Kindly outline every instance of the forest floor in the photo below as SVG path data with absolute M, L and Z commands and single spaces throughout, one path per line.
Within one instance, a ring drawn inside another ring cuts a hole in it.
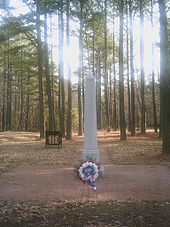
M 97 191 L 93 191 L 90 187 L 86 187 L 78 180 L 73 176 L 73 165 L 81 158 L 84 136 L 78 137 L 75 133 L 72 140 L 68 141 L 64 139 L 62 148 L 46 148 L 43 140 L 39 140 L 39 134 L 27 132 L 0 132 L 0 226 L 88 226 L 170 226 L 170 155 L 162 155 L 161 150 L 161 141 L 155 133 L 149 131 L 144 135 L 139 133 L 134 137 L 128 136 L 127 141 L 120 141 L 118 132 L 110 132 L 100 131 L 98 134 L 99 149 L 101 162 L 105 170 L 105 176 L 103 180 L 97 181 Z

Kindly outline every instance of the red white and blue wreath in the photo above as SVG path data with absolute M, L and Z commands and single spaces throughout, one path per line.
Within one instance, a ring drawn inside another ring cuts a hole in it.
M 101 177 L 102 173 L 100 164 L 97 164 L 93 161 L 87 160 L 89 161 L 82 161 L 75 167 L 77 170 L 77 175 L 83 182 L 88 184 L 90 186 L 95 190 L 97 189 L 97 187 L 95 183 L 96 180 L 100 177 Z

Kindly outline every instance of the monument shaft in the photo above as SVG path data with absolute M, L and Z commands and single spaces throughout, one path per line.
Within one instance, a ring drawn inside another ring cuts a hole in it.
M 83 159 L 86 160 L 92 159 L 93 160 L 96 162 L 99 162 L 99 154 L 97 142 L 97 126 L 96 107 L 96 85 L 94 77 L 91 75 L 90 75 L 85 78 L 85 102 L 84 115 L 85 113 L 84 122 L 84 142 Z

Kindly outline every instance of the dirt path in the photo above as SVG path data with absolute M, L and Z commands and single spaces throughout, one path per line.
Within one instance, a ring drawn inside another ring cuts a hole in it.
M 54 166 L 42 166 L 40 167 L 20 166 L 8 172 L 1 175 L 0 182 L 0 200 L 13 200 L 17 201 L 24 200 L 37 200 L 41 201 L 48 200 L 79 200 L 83 199 L 98 200 L 104 200 L 108 199 L 119 200 L 133 199 L 138 200 L 145 200 L 149 199 L 154 200 L 159 200 L 170 199 L 170 170 L 167 166 L 159 165 L 109 165 L 105 165 L 105 176 L 103 180 L 102 179 L 97 181 L 97 191 L 94 191 L 90 188 L 74 177 L 72 168 L 65 167 L 61 168 L 57 168 Z
M 112 165 L 111 160 L 109 160 L 109 158 L 106 152 L 106 150 L 101 144 L 99 147 L 99 151 L 100 161 L 103 166 L 107 165 L 111 165 L 111 163 Z

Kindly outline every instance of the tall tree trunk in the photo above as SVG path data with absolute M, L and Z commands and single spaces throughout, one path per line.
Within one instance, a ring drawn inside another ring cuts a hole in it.
M 126 35 L 127 51 L 127 86 L 128 102 L 128 130 L 130 133 L 131 129 L 131 110 L 130 95 L 130 86 L 129 82 L 130 84 L 129 79 L 129 30 L 128 15 L 128 1 L 126 0 L 126 28 L 127 26 L 126 31 Z
M 40 120 L 39 118 L 40 126 L 40 138 L 44 138 L 44 103 L 43 96 L 44 98 L 43 85 L 43 73 L 42 50 L 41 33 L 40 15 L 38 3 L 36 5 L 37 9 L 36 16 L 36 23 L 37 35 L 37 39 L 38 57 L 38 66 L 39 84 L 39 106 Z
M 144 82 L 145 84 L 144 71 L 144 23 L 143 6 L 143 0 L 140 0 L 140 55 L 141 71 L 141 133 L 145 133 L 145 103 L 144 91 L 145 87 Z
M 14 130 L 17 130 L 17 87 L 15 84 L 14 91 L 14 115 L 13 126 Z
M 20 68 L 21 66 L 20 73 L 20 112 L 19 123 L 17 129 L 18 130 L 22 130 L 23 116 L 24 99 L 23 90 L 23 53 L 21 49 L 21 57 Z
M 105 46 L 104 61 L 104 69 L 105 73 L 104 80 L 104 88 L 105 102 L 105 106 L 106 118 L 107 130 L 109 133 L 110 129 L 110 123 L 109 114 L 108 97 L 108 76 L 107 59 L 107 0 L 105 0 L 104 15 L 104 42 Z
M 93 23 L 92 30 L 92 48 L 93 52 L 92 50 L 93 55 L 92 53 L 92 57 L 93 61 L 92 59 L 93 65 L 92 69 L 93 73 L 93 77 L 95 74 L 95 34 L 94 21 L 91 23 Z
M 85 41 L 87 53 L 88 69 L 89 71 L 90 69 L 90 64 L 91 66 L 90 61 L 90 57 L 89 48 L 88 39 L 87 30 L 87 26 L 85 23 Z
M 132 0 L 129 0 L 129 11 L 130 27 L 130 64 L 131 80 L 131 135 L 134 136 L 135 134 L 135 95 L 134 78 L 134 68 L 133 51 L 133 26 L 132 9 Z
M 62 131 L 62 112 L 61 108 L 62 110 L 61 101 L 61 77 L 59 74 L 58 88 L 59 89 L 58 94 L 58 105 L 59 109 L 58 107 L 59 111 L 59 126 L 61 133 Z M 59 65 L 59 69 L 60 71 L 60 67 Z
M 116 115 L 117 111 L 116 96 L 116 82 L 117 84 L 116 79 L 116 69 L 115 54 L 116 56 L 115 51 L 115 19 L 113 16 L 113 72 L 114 76 L 113 81 L 114 79 L 113 95 L 113 101 L 114 99 L 113 108 L 113 123 L 114 131 L 117 131 L 117 117 Z
M 67 64 L 67 69 L 68 89 L 68 99 L 67 116 L 67 132 L 66 139 L 71 139 L 72 137 L 72 93 L 71 76 L 70 59 L 68 59 Z M 67 48 L 68 53 L 70 49 L 70 31 L 69 27 L 70 21 L 70 0 L 67 0 L 67 12 L 66 30 L 66 36 Z
M 101 66 L 100 51 L 98 54 L 98 66 L 97 81 L 96 87 L 97 89 L 97 128 L 100 129 L 102 128 L 101 121 L 101 101 L 102 103 L 101 98 Z
M 26 132 L 28 129 L 29 121 L 29 117 L 30 103 L 30 70 L 28 66 L 27 84 L 28 88 L 27 86 L 27 95 L 26 108 L 26 112 L 25 127 Z
M 58 52 L 58 59 L 59 59 L 58 63 L 59 61 L 58 68 L 59 75 L 58 80 L 58 109 L 59 123 L 60 132 L 62 129 L 62 123 L 61 118 L 62 118 L 61 114 L 62 116 L 61 105 L 61 71 L 60 67 L 61 51 L 61 46 L 60 44 L 61 40 L 60 42 L 61 36 L 61 23 L 60 14 L 60 10 L 58 10 L 58 35 L 59 39 Z
M 44 44 L 45 60 L 45 68 L 46 84 L 46 89 L 48 98 L 48 102 L 49 118 L 49 130 L 54 130 L 54 106 L 51 94 L 51 83 L 49 69 L 49 61 L 48 46 L 48 42 L 47 35 L 48 37 L 47 28 L 47 13 L 45 13 L 44 16 Z
M 61 128 L 62 136 L 65 137 L 65 97 L 64 80 L 64 59 L 63 55 L 64 41 L 64 27 L 63 10 L 63 0 L 61 1 L 60 16 L 60 45 L 60 57 L 59 61 L 60 67 L 59 65 L 60 75 L 60 82 L 61 88 L 60 86 L 61 92 L 61 111 L 60 109 L 61 113 L 60 115 L 61 117 Z
M 50 14 L 50 31 L 51 47 L 50 53 L 51 57 L 51 94 L 52 102 L 53 108 L 52 106 L 53 112 L 53 122 L 54 120 L 53 125 L 53 129 L 56 130 L 56 124 L 55 113 L 55 109 L 54 94 L 54 66 L 53 55 L 53 51 L 52 36 L 52 28 L 53 30 L 52 21 L 52 17 Z
M 6 101 L 7 105 L 6 118 L 6 128 L 7 130 L 11 130 L 11 117 L 12 111 L 11 113 L 12 103 L 12 73 L 10 61 L 10 56 L 9 49 L 10 41 L 8 36 L 8 62 L 7 77 L 7 103 Z
M 85 101 L 84 97 L 85 89 L 85 76 L 84 61 L 83 53 L 84 49 L 84 43 L 83 45 L 84 38 L 86 34 L 86 26 L 84 25 L 85 23 L 85 16 L 83 12 L 81 13 L 83 13 L 82 16 L 82 21 L 84 26 L 84 30 L 82 26 L 82 59 L 81 57 L 82 64 L 81 62 L 82 67 L 80 68 L 82 68 L 81 73 L 82 71 L 81 75 L 82 81 L 82 119 L 83 123 L 82 128 L 83 128 L 82 130 L 84 133 L 84 113 Z M 87 11 L 87 9 L 86 4 L 85 6 L 84 4 L 84 9 L 85 7 Z
M 84 65 L 84 59 L 82 55 L 82 114 L 83 128 L 83 133 L 84 131 L 84 112 L 85 102 L 84 98 L 85 88 L 85 80 Z M 83 54 L 83 50 L 82 48 L 82 52 Z
M 6 123 L 5 116 L 6 109 L 5 94 L 6 80 L 6 71 L 4 68 L 3 75 L 3 97 L 2 112 L 2 131 L 5 131 L 6 126 L 5 128 Z
M 170 153 L 170 103 L 170 55 L 170 50 L 168 44 L 168 37 L 167 24 L 167 20 L 165 2 L 164 0 L 158 0 L 159 5 L 160 19 L 160 75 L 162 79 L 161 78 L 162 85 L 161 83 L 162 91 L 162 99 L 163 103 L 161 103 L 162 107 L 162 122 L 163 138 L 162 151 L 166 153 Z
M 112 88 L 112 71 L 110 67 L 109 76 L 109 121 L 111 126 L 112 122 L 112 111 L 113 113 L 112 106 L 112 100 L 113 102 L 112 97 L 112 91 L 113 93 Z
M 126 140 L 126 131 L 125 118 L 124 101 L 124 81 L 123 58 L 123 0 L 121 0 L 120 3 L 120 19 L 119 42 L 119 94 L 120 112 L 120 139 L 122 140 Z
M 157 131 L 157 115 L 156 110 L 155 95 L 155 82 L 154 67 L 154 50 L 153 35 L 153 0 L 151 0 L 151 21 L 152 37 L 152 95 L 153 111 L 154 125 L 154 129 L 156 133 Z
M 3 98 L 2 102 L 3 100 L 2 109 L 2 131 L 6 130 L 5 129 L 6 123 L 5 115 L 6 109 L 6 98 L 5 100 L 6 94 L 6 57 L 4 52 L 4 62 L 3 77 Z
M 82 54 L 83 48 L 82 36 L 83 22 L 83 1 L 80 1 L 80 25 L 79 42 L 79 61 L 78 78 L 78 108 L 79 122 L 79 126 L 78 135 L 82 135 L 82 110 L 81 93 L 81 89 L 82 85 L 81 87 L 82 81 L 82 62 L 83 52 Z
M 162 138 L 163 138 L 163 102 L 164 104 L 163 95 L 163 79 L 161 75 L 160 78 L 160 87 L 159 85 L 160 93 L 160 109 L 159 107 L 160 111 L 160 116 L 159 131 L 159 137 Z

